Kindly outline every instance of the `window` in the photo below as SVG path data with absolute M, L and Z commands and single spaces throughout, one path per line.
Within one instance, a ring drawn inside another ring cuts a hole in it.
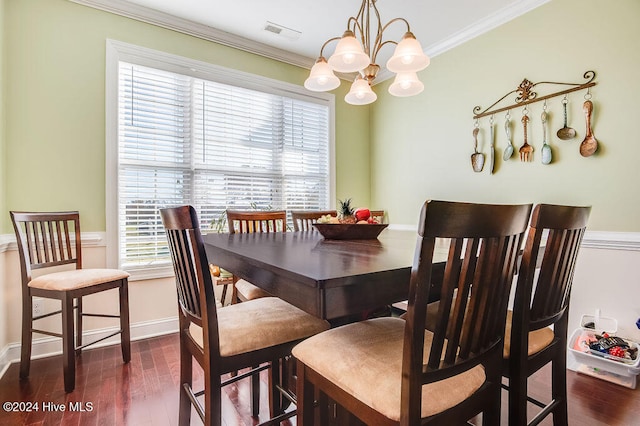
M 184 62 L 188 59 L 172 57 L 177 64 L 167 67 L 167 54 L 157 64 L 142 56 L 112 52 L 112 67 L 117 70 L 115 137 L 106 141 L 112 164 L 107 164 L 107 181 L 115 185 L 115 198 L 108 206 L 116 236 L 107 244 L 118 248 L 109 263 L 133 272 L 168 269 L 170 260 L 159 210 L 167 206 L 192 204 L 198 212 L 201 226 L 204 230 L 227 209 L 328 209 L 333 198 L 332 156 L 333 124 L 333 98 L 310 96 L 299 87 L 201 63 L 196 63 L 205 73 Z M 113 41 L 117 47 L 132 47 Z

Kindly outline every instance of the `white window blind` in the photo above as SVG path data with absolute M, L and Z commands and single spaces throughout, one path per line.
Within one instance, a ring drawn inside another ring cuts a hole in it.
M 227 209 L 328 209 L 330 204 L 330 114 L 328 106 L 302 97 L 264 92 L 124 62 L 119 62 L 118 137 L 118 215 L 120 267 L 127 269 L 145 268 L 167 265 L 170 261 L 159 209 L 173 205 L 191 204 L 197 209 L 203 230 Z

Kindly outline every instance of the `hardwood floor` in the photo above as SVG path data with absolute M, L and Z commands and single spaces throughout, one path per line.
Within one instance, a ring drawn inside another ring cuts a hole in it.
M 177 425 L 179 355 L 177 335 L 168 335 L 147 340 L 132 342 L 132 359 L 130 364 L 123 365 L 119 345 L 85 351 L 77 360 L 76 390 L 68 395 L 64 391 L 61 356 L 32 361 L 30 379 L 22 382 L 18 379 L 18 363 L 11 365 L 0 381 L 0 402 L 38 402 L 38 411 L 13 413 L 0 410 L 0 425 Z M 632 390 L 568 371 L 569 413 L 570 425 L 640 425 L 640 389 Z M 226 387 L 223 398 L 223 424 L 229 426 L 254 425 L 266 419 L 266 414 L 257 419 L 250 416 L 250 392 L 247 380 Z M 539 398 L 545 398 L 549 388 L 549 371 L 545 370 L 530 379 L 530 393 Z M 264 373 L 262 383 L 261 413 L 268 414 L 266 378 Z M 192 425 L 201 424 L 194 411 L 192 412 Z M 202 380 L 199 371 L 195 368 L 197 380 Z M 552 425 L 551 419 L 547 419 L 541 424 Z M 296 425 L 293 420 L 282 425 Z M 61 407 L 66 411 L 55 411 Z M 506 418 L 503 412 L 503 425 Z

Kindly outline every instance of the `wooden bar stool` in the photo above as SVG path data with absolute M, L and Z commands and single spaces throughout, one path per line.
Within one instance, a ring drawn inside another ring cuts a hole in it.
M 516 267 L 517 254 L 529 217 L 531 205 L 493 205 L 428 201 L 422 208 L 413 267 L 411 273 L 406 321 L 398 318 L 376 318 L 332 329 L 309 338 L 295 347 L 292 353 L 298 361 L 297 368 L 298 425 L 307 426 L 315 422 L 314 404 L 316 391 L 321 395 L 319 419 L 321 425 L 329 424 L 325 402 L 328 396 L 367 424 L 373 425 L 464 424 L 482 411 L 484 425 L 500 425 L 500 391 L 504 328 L 511 284 Z M 426 331 L 425 325 L 434 254 L 437 237 L 450 238 L 439 308 L 436 315 L 434 332 Z M 456 289 L 460 297 L 453 297 Z
M 217 309 L 209 266 L 195 210 L 190 205 L 160 210 L 166 232 L 176 277 L 179 311 L 180 357 L 180 396 L 179 425 L 190 424 L 191 405 L 193 405 L 205 425 L 221 425 L 221 387 L 247 377 L 256 377 L 261 370 L 270 367 L 270 415 L 285 418 L 292 413 L 283 413 L 285 402 L 280 395 L 280 360 L 290 355 L 291 348 L 303 339 L 329 328 L 329 324 L 275 297 L 266 297 Z M 204 371 L 204 391 L 194 392 L 192 388 L 192 364 L 194 358 Z M 238 371 L 251 367 L 257 367 L 223 381 L 221 375 Z M 258 401 L 253 398 L 252 409 L 254 416 L 258 414 Z M 204 405 L 196 398 L 204 394 Z
M 65 392 L 72 392 L 75 387 L 75 354 L 79 354 L 86 347 L 120 333 L 123 362 L 130 362 L 130 336 L 128 290 L 128 272 L 114 269 L 82 269 L 81 238 L 79 215 L 78 211 L 48 213 L 20 212 L 10 212 L 16 236 L 21 267 L 22 285 L 22 331 L 20 377 L 25 380 L 29 374 L 33 332 L 63 338 L 63 365 Z M 91 314 L 83 312 L 82 297 L 104 291 L 117 288 L 119 292 L 119 315 Z M 94 342 L 83 344 L 82 329 L 83 316 L 120 318 L 120 329 Z M 61 310 L 37 316 L 32 316 L 33 296 L 61 300 Z M 62 334 L 34 328 L 33 322 L 57 314 L 62 314 Z M 48 273 L 34 278 L 31 273 L 35 270 L 58 267 L 63 265 L 73 265 L 76 269 Z M 74 341 L 74 309 L 75 313 L 75 344 Z
M 527 400 L 542 408 L 530 424 L 536 424 L 549 414 L 553 414 L 554 425 L 567 425 L 566 355 L 569 301 L 573 276 L 579 248 L 585 231 L 591 208 L 540 204 L 536 206 L 533 212 L 518 277 L 513 309 L 508 315 L 505 336 L 503 375 L 508 379 L 509 401 L 509 425 L 520 426 L 527 424 Z M 551 361 L 552 365 L 552 401 L 546 404 L 527 396 L 527 378 Z M 540 272 L 536 276 L 536 266 L 541 255 Z

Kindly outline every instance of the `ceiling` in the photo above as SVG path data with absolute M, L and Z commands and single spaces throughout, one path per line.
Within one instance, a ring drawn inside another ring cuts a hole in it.
M 119 0 L 120 8 L 125 10 L 128 5 L 136 9 L 136 15 L 159 12 L 165 22 L 173 17 L 178 18 L 179 26 L 189 27 L 190 23 L 197 23 L 201 28 L 210 27 L 240 38 L 246 43 L 253 43 L 263 47 L 271 51 L 275 49 L 307 60 L 305 65 L 310 66 L 318 56 L 322 45 L 327 39 L 342 35 L 346 27 L 348 18 L 358 12 L 362 0 L 237 0 L 233 1 L 213 0 Z M 408 20 L 412 31 L 421 43 L 426 53 L 432 57 L 529 11 L 550 0 L 378 0 L 377 4 L 383 24 L 396 17 L 402 17 Z M 385 39 L 399 40 L 407 28 L 400 22 L 396 22 L 384 33 Z M 393 46 L 385 46 L 378 57 L 378 63 L 382 66 L 393 52 Z M 283 33 L 292 37 L 277 35 L 264 29 L 268 22 L 284 27 Z M 99 0 L 71 0 L 80 3 L 106 3 Z M 325 53 L 327 57 L 334 51 L 335 43 L 326 48 Z

